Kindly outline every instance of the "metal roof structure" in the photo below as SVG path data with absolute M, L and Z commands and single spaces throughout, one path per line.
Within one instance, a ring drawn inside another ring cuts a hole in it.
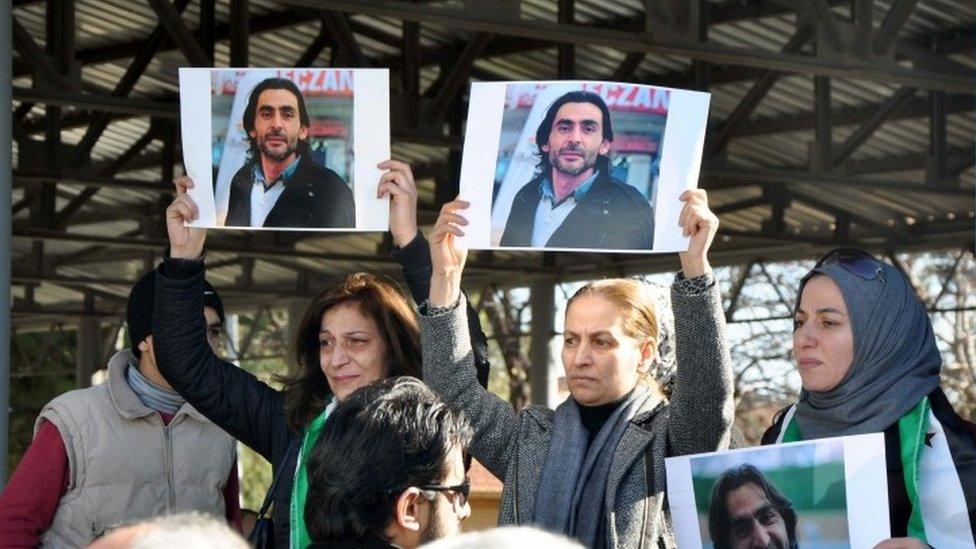
M 162 214 L 171 197 L 169 184 L 181 161 L 177 69 L 182 66 L 322 66 L 390 68 L 394 156 L 412 163 L 420 181 L 421 223 L 431 223 L 440 204 L 456 193 L 468 82 L 479 80 L 603 79 L 708 90 L 713 94 L 700 181 L 723 223 L 713 256 L 715 264 L 811 256 L 835 244 L 899 250 L 973 246 L 976 61 L 976 5 L 967 0 L 446 0 L 13 0 L 13 325 L 25 326 L 54 318 L 118 314 L 132 282 L 155 261 L 166 242 Z M 212 230 L 208 242 L 208 276 L 233 308 L 304 295 L 355 270 L 397 271 L 388 255 L 391 239 L 383 234 L 256 234 Z M 494 251 L 471 254 L 467 281 L 492 280 L 519 285 L 540 277 L 563 280 L 675 268 L 673 257 L 635 254 L 523 253 Z

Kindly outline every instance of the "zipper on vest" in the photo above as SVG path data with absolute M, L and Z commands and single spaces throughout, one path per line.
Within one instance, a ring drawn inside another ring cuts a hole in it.
M 164 425 L 163 431 L 164 435 L 164 470 L 166 477 L 168 492 L 168 511 L 171 512 L 175 509 L 176 504 L 175 497 L 175 492 L 173 474 L 173 455 L 171 433 L 169 425 Z

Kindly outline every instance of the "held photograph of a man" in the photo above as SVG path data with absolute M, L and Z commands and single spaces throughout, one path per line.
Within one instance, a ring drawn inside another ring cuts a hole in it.
M 757 547 L 781 549 L 844 549 L 852 547 L 869 547 L 887 537 L 888 520 L 883 441 L 877 435 L 863 435 L 689 456 L 667 463 L 670 506 L 674 513 L 679 546 L 707 549 L 747 549 Z
M 687 244 L 667 223 L 671 219 L 676 229 L 678 194 L 696 185 L 709 94 L 644 85 L 589 81 L 475 83 L 472 90 L 461 178 L 461 195 L 479 211 L 472 214 L 469 244 L 475 248 L 612 251 L 675 251 Z M 675 110 L 685 124 L 668 124 Z M 487 236 L 482 236 L 483 223 L 487 223 Z
M 376 209 L 375 188 L 380 149 L 389 150 L 389 121 L 386 97 L 378 104 L 360 94 L 378 95 L 370 92 L 389 79 L 386 70 L 310 69 L 181 69 L 181 88 L 184 148 L 188 172 L 204 168 L 199 158 L 206 150 L 210 173 L 190 175 L 198 184 L 195 199 L 201 208 L 200 226 L 254 229 L 307 230 L 384 230 L 368 213 Z M 186 140 L 199 141 L 203 123 L 209 120 L 209 143 L 205 150 L 187 147 Z M 202 116 L 204 101 L 208 111 L 205 118 L 194 118 L 192 110 Z M 205 80 L 209 93 L 204 99 L 199 96 Z M 200 181 L 201 174 L 210 181 Z

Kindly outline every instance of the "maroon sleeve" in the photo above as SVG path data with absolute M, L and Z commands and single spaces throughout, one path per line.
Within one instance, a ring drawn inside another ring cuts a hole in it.
M 33 441 L 26 451 L 0 497 L 0 530 L 3 534 L 0 548 L 38 547 L 41 536 L 50 526 L 61 498 L 66 491 L 70 475 L 67 455 L 63 441 L 56 427 L 44 420 Z
M 229 476 L 224 488 L 223 493 L 225 501 L 226 516 L 228 524 L 235 528 L 237 532 L 242 532 L 242 513 L 239 494 L 240 490 L 240 486 L 238 472 L 237 459 L 235 458 L 231 467 Z

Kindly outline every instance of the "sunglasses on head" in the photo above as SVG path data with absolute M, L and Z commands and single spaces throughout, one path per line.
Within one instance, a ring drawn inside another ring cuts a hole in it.
M 835 264 L 839 265 L 851 274 L 866 280 L 880 279 L 882 283 L 887 284 L 883 274 L 884 270 L 881 263 L 874 256 L 863 250 L 855 248 L 837 248 L 829 251 L 818 260 L 814 268 Z

